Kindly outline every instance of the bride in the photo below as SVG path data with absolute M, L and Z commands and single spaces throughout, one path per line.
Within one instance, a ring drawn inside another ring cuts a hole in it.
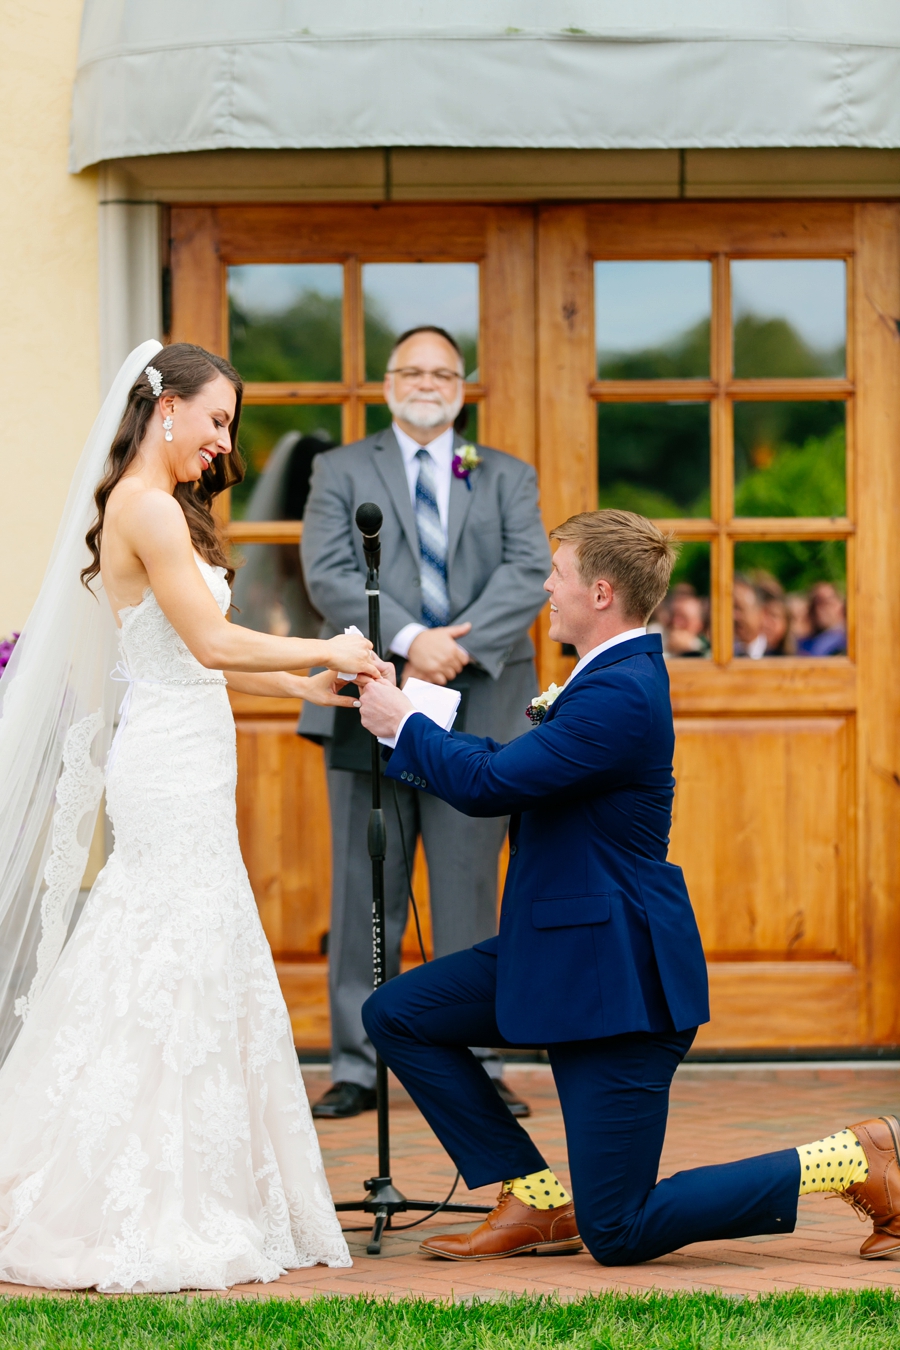
M 0 1073 L 0 1280 L 37 1286 L 125 1291 L 169 1291 L 272 1280 L 295 1266 L 351 1264 L 329 1192 L 292 1041 L 290 1023 L 239 850 L 235 814 L 235 732 L 226 689 L 343 705 L 333 671 L 375 671 L 367 640 L 350 636 L 319 642 L 261 634 L 227 621 L 232 573 L 210 509 L 216 494 L 241 479 L 236 443 L 241 401 L 241 380 L 228 362 L 193 345 L 141 346 L 126 360 L 88 441 L 73 483 L 45 582 L 0 688 L 0 1055 L 10 1049 Z M 103 786 L 116 844 L 70 933 L 71 920 Z M 329 668 L 312 679 L 291 672 L 317 664 Z M 124 686 L 117 731 L 111 729 Z

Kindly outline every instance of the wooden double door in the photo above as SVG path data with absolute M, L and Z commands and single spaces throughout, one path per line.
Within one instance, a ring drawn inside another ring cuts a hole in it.
M 697 1041 L 707 1049 L 881 1045 L 900 1042 L 895 976 L 900 956 L 900 764 L 895 650 L 900 640 L 900 209 L 892 203 L 583 203 L 574 205 L 180 206 L 171 208 L 172 340 L 191 340 L 232 357 L 247 381 L 243 441 L 249 476 L 229 504 L 231 538 L 247 560 L 243 621 L 274 631 L 302 631 L 311 621 L 294 560 L 302 526 L 293 463 L 385 424 L 379 375 L 394 335 L 417 322 L 437 322 L 455 332 L 467 353 L 469 434 L 536 464 L 547 529 L 576 511 L 612 504 L 652 515 L 683 543 L 672 592 L 653 619 L 667 650 L 677 728 L 676 799 L 671 855 L 685 870 L 710 965 L 713 1017 Z M 327 1045 L 326 971 L 330 840 L 322 751 L 295 736 L 297 705 L 234 696 L 239 748 L 239 824 L 245 856 L 301 1046 Z M 547 638 L 545 614 L 535 624 L 542 683 L 565 678 L 573 659 Z M 428 881 L 419 858 L 416 885 L 425 895 Z

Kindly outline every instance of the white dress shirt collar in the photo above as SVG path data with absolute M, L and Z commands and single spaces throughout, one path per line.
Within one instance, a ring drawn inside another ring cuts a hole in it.
M 610 648 L 621 643 L 646 635 L 646 626 L 640 626 L 620 633 L 600 644 L 587 653 L 579 660 L 565 684 L 570 683 L 582 670 L 600 654 Z

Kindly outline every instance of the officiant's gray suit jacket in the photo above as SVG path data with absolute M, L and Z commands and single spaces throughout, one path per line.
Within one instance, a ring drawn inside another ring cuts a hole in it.
M 447 566 L 451 624 L 472 623 L 472 630 L 460 640 L 479 670 L 492 678 L 473 681 L 466 704 L 465 731 L 507 740 L 529 729 L 520 691 L 534 687 L 533 648 L 528 629 L 548 597 L 542 588 L 550 567 L 550 553 L 538 507 L 535 469 L 509 454 L 478 445 L 481 464 L 472 471 L 469 482 L 452 476 L 449 506 Z M 374 501 L 383 511 L 381 572 L 381 630 L 385 648 L 404 625 L 422 621 L 418 534 L 402 453 L 391 428 L 363 440 L 316 456 L 303 528 L 302 557 L 310 599 L 325 617 L 321 637 L 331 637 L 352 624 L 368 634 L 368 616 L 361 534 L 354 522 L 358 505 Z M 317 739 L 331 736 L 334 710 L 305 704 L 300 733 Z

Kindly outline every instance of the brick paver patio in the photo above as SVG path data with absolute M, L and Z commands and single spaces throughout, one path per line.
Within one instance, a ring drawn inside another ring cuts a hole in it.
M 416 1250 L 423 1233 L 471 1221 L 463 1216 L 429 1219 L 411 1232 L 386 1234 L 381 1257 L 366 1256 L 367 1231 L 348 1235 L 355 1266 L 346 1270 L 315 1269 L 292 1272 L 273 1284 L 236 1287 L 231 1297 L 308 1297 L 317 1293 L 469 1299 L 530 1292 L 570 1297 L 603 1290 L 719 1290 L 734 1296 L 795 1289 L 829 1290 L 900 1285 L 900 1259 L 865 1263 L 858 1259 L 858 1246 L 868 1230 L 838 1198 L 821 1196 L 802 1200 L 798 1227 L 793 1235 L 694 1245 L 643 1266 L 602 1269 L 586 1254 L 548 1258 L 527 1257 L 467 1265 L 421 1257 Z M 900 1063 L 881 1066 L 684 1066 L 676 1075 L 662 1173 L 803 1143 L 872 1114 L 900 1111 Z M 392 1138 L 395 1184 L 410 1198 L 442 1198 L 452 1182 L 454 1170 L 405 1092 L 392 1083 Z M 362 1179 L 376 1172 L 374 1112 L 351 1121 L 318 1122 L 328 1175 L 335 1199 L 352 1199 L 362 1194 Z M 547 1067 L 510 1069 L 509 1082 L 532 1104 L 533 1114 L 527 1125 L 553 1168 L 568 1182 L 564 1134 L 552 1077 Z M 327 1069 L 303 1070 L 312 1101 L 330 1081 Z M 493 1201 L 494 1189 L 472 1194 L 479 1203 Z M 342 1215 L 347 1228 L 364 1222 L 365 1216 Z M 32 1292 L 2 1283 L 0 1293 Z M 469 1195 L 461 1185 L 455 1200 Z

